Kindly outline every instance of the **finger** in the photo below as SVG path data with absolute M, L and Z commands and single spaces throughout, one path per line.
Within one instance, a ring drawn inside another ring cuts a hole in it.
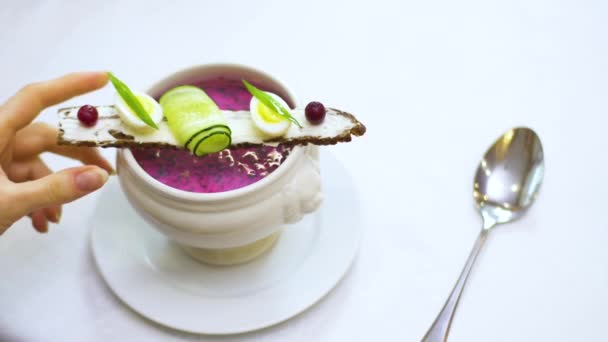
M 19 162 L 13 162 L 8 169 L 8 176 L 11 181 L 17 183 L 22 183 L 30 180 L 34 180 L 42 178 L 51 174 L 52 172 L 44 162 L 39 157 L 25 161 Z M 44 209 L 44 212 L 48 220 L 55 223 L 58 223 L 60 219 L 62 210 L 61 206 L 52 206 Z
M 29 172 L 30 174 L 29 165 L 29 161 L 23 161 L 19 162 L 12 162 L 5 171 L 8 177 L 12 182 L 19 183 L 29 180 Z
M 18 160 L 23 159 L 29 159 L 43 152 L 50 152 L 78 160 L 87 165 L 96 165 L 111 173 L 115 173 L 112 165 L 100 154 L 98 149 L 94 148 L 67 146 L 60 146 L 56 144 L 57 139 L 58 129 L 45 123 L 34 123 L 20 130 L 16 135 L 16 143 L 13 149 L 14 158 Z
M 37 210 L 33 212 L 32 212 L 30 216 L 32 221 L 32 225 L 35 229 L 37 231 L 41 233 L 45 233 L 48 232 L 48 221 L 43 210 Z
M 55 173 L 37 180 L 16 184 L 14 194 L 18 214 L 24 215 L 35 210 L 61 204 L 68 203 L 84 196 L 100 188 L 108 180 L 108 173 L 104 170 L 95 166 L 85 166 L 65 170 Z
M 41 178 L 46 176 L 52 173 L 52 172 L 44 162 L 39 158 L 34 158 L 29 160 L 16 162 L 11 163 L 8 169 L 8 174 L 9 178 L 12 182 L 19 183 L 25 182 L 29 180 L 33 180 Z
M 45 108 L 65 101 L 71 98 L 91 91 L 103 87 L 108 81 L 108 75 L 104 72 L 82 72 L 69 74 L 52 80 L 29 84 L 23 88 L 6 102 L 0 109 L 0 127 L 16 131 L 26 126 Z
M 29 164 L 29 169 L 28 180 L 37 180 L 52 174 L 51 170 L 40 158 L 36 158 L 31 160 Z M 60 219 L 62 210 L 61 205 L 54 205 L 43 209 L 43 212 L 47 220 L 56 223 L 58 223 Z
M 5 132 L 6 134 L 0 134 L 0 150 L 5 152 L 0 153 L 0 168 L 7 168 L 11 164 L 12 160 L 12 152 L 14 144 L 13 135 L 9 132 Z M 3 171 L 4 170 L 0 170 L 0 179 L 5 175 Z

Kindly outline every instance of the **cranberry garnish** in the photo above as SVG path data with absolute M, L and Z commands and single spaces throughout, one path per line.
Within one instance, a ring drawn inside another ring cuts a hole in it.
M 84 125 L 88 127 L 91 127 L 95 125 L 98 119 L 98 113 L 97 109 L 93 106 L 89 105 L 85 105 L 79 108 L 77 116 L 80 122 Z
M 320 124 L 325 119 L 326 110 L 323 104 L 319 102 L 313 101 L 308 104 L 305 108 L 305 113 L 307 120 L 313 124 Z

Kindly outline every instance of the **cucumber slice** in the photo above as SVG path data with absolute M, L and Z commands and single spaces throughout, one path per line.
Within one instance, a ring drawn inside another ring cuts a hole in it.
M 195 155 L 200 156 L 210 153 L 216 152 L 222 150 L 231 144 L 231 133 L 228 127 L 222 125 L 218 125 L 205 130 L 196 135 L 191 141 L 188 146 L 188 149 L 192 151 Z M 226 145 L 222 146 L 217 146 L 218 143 L 222 141 L 217 137 L 214 139 L 207 141 L 210 136 L 218 134 L 220 133 L 228 137 L 229 141 L 225 142 Z
M 224 149 L 231 144 L 231 137 L 229 133 L 221 131 L 211 133 L 203 138 L 195 145 L 194 152 L 196 156 L 201 156 L 212 153 L 220 151 Z
M 215 125 L 201 130 L 193 135 L 184 145 L 187 148 L 189 148 L 190 144 L 194 142 L 194 144 L 202 137 L 208 135 L 209 131 L 219 128 L 224 128 L 227 133 L 231 134 L 232 132 L 229 126 L 223 125 Z
M 178 86 L 165 93 L 160 99 L 160 104 L 167 119 L 169 127 L 179 144 L 185 147 L 198 156 L 223 150 L 231 144 L 231 131 L 221 111 L 215 102 L 201 89 L 193 86 Z M 213 134 L 214 139 L 210 139 Z M 222 133 L 221 137 L 218 133 Z

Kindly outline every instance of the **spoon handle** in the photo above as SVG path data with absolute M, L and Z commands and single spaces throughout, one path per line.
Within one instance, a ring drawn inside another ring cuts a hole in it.
M 458 304 L 462 291 L 466 283 L 468 276 L 479 253 L 487 237 L 489 230 L 485 229 L 482 229 L 479 235 L 463 269 L 453 289 L 445 303 L 441 311 L 430 328 L 420 342 L 446 342 L 448 334 L 454 313 Z

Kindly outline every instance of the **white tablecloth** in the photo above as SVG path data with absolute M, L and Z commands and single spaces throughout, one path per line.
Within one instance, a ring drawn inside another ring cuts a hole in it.
M 608 221 L 605 214 L 608 191 L 605 128 L 608 123 L 608 4 L 604 1 L 321 1 L 168 1 L 129 3 L 110 0 L 92 2 L 4 1 L 0 7 L 0 98 L 6 98 L 26 83 L 77 70 L 110 69 L 140 90 L 170 72 L 189 65 L 212 62 L 235 62 L 254 66 L 279 77 L 293 89 L 303 103 L 316 99 L 353 112 L 368 125 L 369 133 L 361 139 L 331 149 L 351 171 L 360 192 L 366 233 L 358 259 L 346 279 L 320 304 L 284 324 L 251 334 L 222 338 L 184 334 L 159 327 L 129 310 L 114 297 L 96 271 L 88 246 L 89 219 L 96 195 L 66 206 L 62 222 L 45 235 L 35 234 L 25 219 L 0 238 L 0 341 L 416 341 L 422 336 L 441 307 L 463 265 L 481 224 L 472 202 L 472 177 L 481 154 L 498 135 L 514 125 L 534 127 L 543 140 L 546 157 L 546 176 L 541 195 L 525 219 L 493 231 L 480 256 L 454 320 L 450 341 L 596 341 L 604 339 L 608 298 Z M 73 104 L 108 102 L 112 89 L 108 88 L 75 100 Z M 57 169 L 73 165 L 73 161 L 46 155 L 45 160 Z M 54 123 L 54 108 L 42 113 L 39 119 Z M 115 151 L 103 151 L 111 159 Z

